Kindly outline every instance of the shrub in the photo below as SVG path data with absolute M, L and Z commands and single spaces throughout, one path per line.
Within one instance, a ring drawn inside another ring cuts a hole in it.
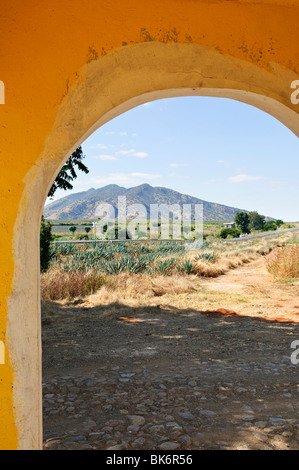
M 42 217 L 41 225 L 40 230 L 40 259 L 41 271 L 44 272 L 48 270 L 51 259 L 51 254 L 50 245 L 53 238 L 52 233 L 52 225 L 48 222 L 45 221 L 44 217 Z
M 277 225 L 274 221 L 270 221 L 265 223 L 263 228 L 262 230 L 263 232 L 270 231 L 276 231 L 278 226 Z
M 219 234 L 219 237 L 225 239 L 229 237 L 232 238 L 237 238 L 239 237 L 241 233 L 240 230 L 233 228 L 223 228 Z

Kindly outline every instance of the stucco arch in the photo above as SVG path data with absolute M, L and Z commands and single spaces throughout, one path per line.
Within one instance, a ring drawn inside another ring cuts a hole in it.
M 59 106 L 55 123 L 46 141 L 44 151 L 24 178 L 25 186 L 14 230 L 14 251 L 16 260 L 12 293 L 8 301 L 8 344 L 11 360 L 15 367 L 14 388 L 14 407 L 20 449 L 41 449 L 42 437 L 41 347 L 39 276 L 39 236 L 40 218 L 48 191 L 59 170 L 72 152 L 90 135 L 103 124 L 124 112 L 147 101 L 163 98 L 181 96 L 209 96 L 231 98 L 254 106 L 272 115 L 299 137 L 299 116 L 290 100 L 292 81 L 297 78 L 296 74 L 276 65 L 265 70 L 247 61 L 228 56 L 206 46 L 193 44 L 163 43 L 152 41 L 120 48 L 83 66 L 73 84 Z

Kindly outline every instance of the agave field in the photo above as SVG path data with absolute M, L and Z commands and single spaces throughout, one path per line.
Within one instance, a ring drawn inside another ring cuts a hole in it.
M 164 243 L 140 244 L 132 242 L 121 242 L 117 243 L 98 243 L 80 246 L 73 244 L 67 244 L 53 247 L 52 260 L 52 265 L 60 266 L 64 272 L 82 271 L 87 273 L 91 270 L 95 271 L 99 273 L 113 275 L 124 271 L 128 271 L 134 273 L 146 272 L 150 274 L 156 271 L 167 273 L 175 266 L 178 268 L 179 264 L 178 262 L 185 253 L 185 248 L 183 244 L 179 243 Z
M 53 244 L 51 248 L 51 263 L 48 271 L 41 276 L 42 298 L 46 300 L 81 297 L 92 294 L 110 279 L 124 272 L 132 276 L 137 275 L 147 276 L 153 279 L 158 276 L 167 276 L 184 277 L 192 275 L 203 277 L 216 277 L 228 271 L 262 256 L 267 255 L 275 249 L 299 243 L 296 235 L 289 233 L 275 235 L 260 239 L 236 241 L 229 241 L 216 239 L 206 240 L 200 249 L 196 251 L 187 251 L 184 242 L 154 241 L 144 243 L 131 241 L 81 244 Z

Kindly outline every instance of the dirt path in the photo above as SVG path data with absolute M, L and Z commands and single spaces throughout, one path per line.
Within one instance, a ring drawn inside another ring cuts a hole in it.
M 299 283 L 286 283 L 276 282 L 266 268 L 264 257 L 231 271 L 213 280 L 209 279 L 201 281 L 201 286 L 206 289 L 206 293 L 216 294 L 216 303 L 218 295 L 222 300 L 218 299 L 220 305 L 214 309 L 222 308 L 234 311 L 238 314 L 271 321 L 290 322 L 299 323 Z

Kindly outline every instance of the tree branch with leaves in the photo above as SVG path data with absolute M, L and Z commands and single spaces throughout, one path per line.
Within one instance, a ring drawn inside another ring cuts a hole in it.
M 84 172 L 87 175 L 89 171 L 82 161 L 85 157 L 81 145 L 70 157 L 60 171 L 53 184 L 49 192 L 48 197 L 52 199 L 57 189 L 69 190 L 73 190 L 73 186 L 72 184 L 73 180 L 77 178 L 77 174 L 76 167 L 80 171 Z

